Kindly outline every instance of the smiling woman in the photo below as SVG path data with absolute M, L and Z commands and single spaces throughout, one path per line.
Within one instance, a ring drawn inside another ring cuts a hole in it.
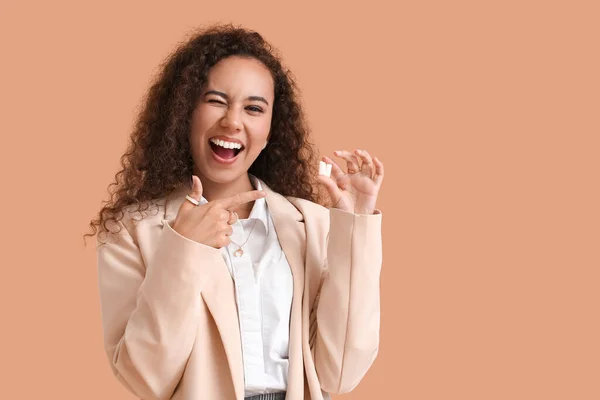
M 98 234 L 98 274 L 105 351 L 116 378 L 130 391 L 142 399 L 314 399 L 329 399 L 332 393 L 347 393 L 359 383 L 377 356 L 379 345 L 379 280 L 382 260 L 381 213 L 375 206 L 383 178 L 383 163 L 363 150 L 339 151 L 334 154 L 346 163 L 346 171 L 327 156 L 320 159 L 331 166 L 331 175 L 317 175 L 318 157 L 309 140 L 308 130 L 290 71 L 285 70 L 274 49 L 256 32 L 227 25 L 198 31 L 170 55 L 150 90 L 113 184 L 110 199 L 91 222 L 92 236 Z M 326 189 L 334 206 L 327 208 L 319 196 L 318 183 Z

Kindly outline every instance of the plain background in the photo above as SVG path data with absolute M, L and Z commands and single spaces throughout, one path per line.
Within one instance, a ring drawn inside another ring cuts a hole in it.
M 212 22 L 233 22 L 259 31 L 280 50 L 299 83 L 310 124 L 321 154 L 330 155 L 336 149 L 363 148 L 380 157 L 387 170 L 378 206 L 384 211 L 384 262 L 382 276 L 382 324 L 380 356 L 360 385 L 343 399 L 600 399 L 599 249 L 600 29 L 597 1 L 441 1 L 333 3 L 279 2 L 93 2 L 37 1 L 0 4 L 0 82 L 2 147 L 1 316 L 2 399 L 133 399 L 112 375 L 102 345 L 94 243 L 83 246 L 82 236 L 107 194 L 144 93 L 162 60 L 191 29 Z

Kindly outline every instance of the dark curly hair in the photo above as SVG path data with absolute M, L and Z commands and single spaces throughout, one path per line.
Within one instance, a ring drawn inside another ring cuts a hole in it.
M 277 52 L 259 33 L 229 24 L 213 26 L 193 32 L 190 38 L 179 45 L 171 55 L 162 63 L 160 72 L 149 89 L 133 130 L 128 148 L 121 158 L 122 169 L 116 174 L 114 182 L 109 185 L 110 200 L 105 202 L 96 219 L 89 222 L 92 232 L 83 236 L 93 236 L 101 230 L 110 231 L 108 225 L 123 218 L 125 208 L 132 208 L 141 213 L 147 210 L 151 201 L 168 195 L 185 185 L 190 185 L 194 164 L 189 142 L 192 114 L 197 104 L 210 69 L 221 60 L 231 56 L 241 56 L 257 59 L 269 69 L 274 80 L 274 102 L 269 143 L 249 169 L 250 173 L 261 179 L 275 191 L 285 196 L 292 196 L 323 204 L 322 193 L 314 178 L 317 172 L 317 156 L 309 139 L 309 129 L 300 103 L 298 90 L 291 72 L 283 67 L 281 59 Z

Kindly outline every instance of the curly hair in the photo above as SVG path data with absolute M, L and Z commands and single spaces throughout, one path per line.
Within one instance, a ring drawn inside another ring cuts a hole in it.
M 132 208 L 141 213 L 146 210 L 151 201 L 168 195 L 185 185 L 190 185 L 194 164 L 189 142 L 192 116 L 210 69 L 220 61 L 232 55 L 253 58 L 259 61 L 269 69 L 274 81 L 274 100 L 270 139 L 266 147 L 250 167 L 249 172 L 262 180 L 272 189 L 282 195 L 301 198 L 322 204 L 322 194 L 315 182 L 318 160 L 312 144 L 309 139 L 309 129 L 300 103 L 298 90 L 291 72 L 284 68 L 278 52 L 256 32 L 229 24 L 213 26 L 194 31 L 189 39 L 178 46 L 161 65 L 161 69 L 148 91 L 132 132 L 128 148 L 121 158 L 121 168 L 108 188 L 110 199 L 102 206 L 97 218 L 89 222 L 92 232 L 83 236 L 93 236 L 101 230 L 110 231 L 108 225 L 123 218 L 125 208 Z

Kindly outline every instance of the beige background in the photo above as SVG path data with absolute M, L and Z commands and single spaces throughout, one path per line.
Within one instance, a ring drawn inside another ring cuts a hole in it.
M 37 2 L 0 5 L 2 176 L 2 276 L 0 280 L 2 399 L 133 399 L 112 376 L 102 346 L 94 246 L 83 247 L 81 236 L 98 210 L 124 151 L 138 105 L 159 63 L 192 27 L 211 22 L 234 22 L 258 30 L 283 52 L 303 91 L 308 116 L 322 155 L 337 149 L 365 148 L 382 159 L 387 171 L 378 206 L 384 211 L 384 263 L 382 277 L 382 327 L 380 356 L 359 387 L 343 399 L 600 399 L 599 251 L 600 31 L 598 2 L 564 1 L 461 1 L 365 2 L 354 5 L 295 2 L 195 2 L 148 6 L 148 2 Z

